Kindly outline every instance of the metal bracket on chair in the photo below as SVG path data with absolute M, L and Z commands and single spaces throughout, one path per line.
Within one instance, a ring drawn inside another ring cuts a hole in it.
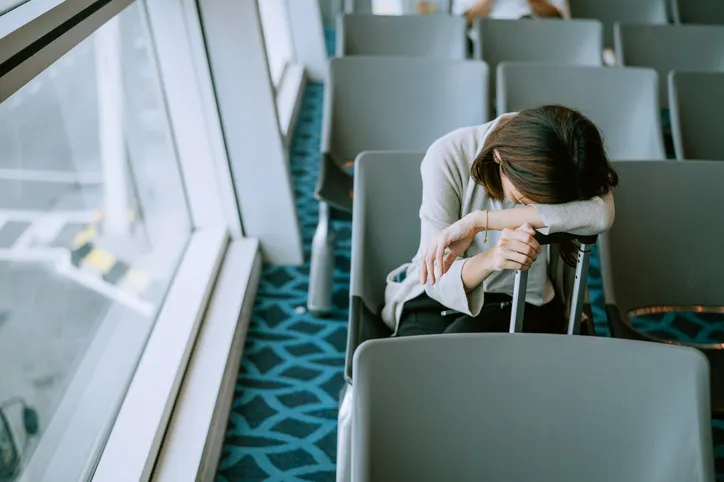
M 512 311 L 510 320 L 509 333 L 522 332 L 525 303 L 527 289 L 528 271 L 522 271 L 518 270 L 515 274 L 515 281 L 512 305 Z
M 581 243 L 579 249 L 576 267 L 574 288 L 571 302 L 569 319 L 567 330 L 567 334 L 572 335 L 576 335 L 580 334 L 582 315 L 582 308 L 585 301 L 585 296 L 587 285 L 587 275 L 589 267 L 591 250 L 591 245 Z

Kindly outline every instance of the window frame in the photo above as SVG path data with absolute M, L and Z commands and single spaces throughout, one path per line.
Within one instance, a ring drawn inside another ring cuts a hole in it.
M 287 149 L 291 143 L 292 131 L 301 102 L 301 96 L 307 79 L 304 66 L 299 62 L 299 46 L 296 41 L 295 34 L 295 26 L 292 22 L 290 12 L 294 4 L 288 0 L 277 0 L 283 9 L 283 29 L 285 29 L 283 42 L 287 44 L 285 48 L 289 50 L 289 57 L 281 69 L 278 80 L 272 71 L 272 64 L 266 36 L 275 33 L 265 31 L 263 17 L 263 0 L 256 0 L 258 9 L 265 54 L 272 86 L 274 90 L 279 127 Z

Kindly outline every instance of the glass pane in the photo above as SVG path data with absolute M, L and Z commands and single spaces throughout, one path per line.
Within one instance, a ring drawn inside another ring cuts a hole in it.
M 99 447 L 93 443 L 111 425 L 114 406 L 109 404 L 105 419 L 78 432 L 85 438 L 67 439 L 56 435 L 75 431 L 70 421 L 75 402 L 82 397 L 112 395 L 116 404 L 121 398 L 190 235 L 191 226 L 162 91 L 142 5 L 137 1 L 0 105 L 0 368 L 0 480 L 39 480 L 44 466 L 62 441 L 88 452 L 78 459 L 88 461 Z M 115 345 L 126 340 L 109 334 L 122 327 L 129 336 L 117 366 L 129 367 L 108 380 L 103 393 L 83 394 L 97 362 Z
M 258 4 L 265 41 L 270 73 L 274 85 L 278 86 L 280 82 L 287 64 L 293 61 L 293 51 L 286 0 L 259 0 Z

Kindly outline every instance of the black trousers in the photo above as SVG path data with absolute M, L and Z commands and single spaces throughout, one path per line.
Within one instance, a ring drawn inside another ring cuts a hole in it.
M 512 297 L 503 294 L 485 293 L 485 304 L 478 316 L 472 317 L 456 312 L 451 314 L 449 309 L 431 298 L 427 294 L 423 294 L 405 304 L 398 329 L 397 336 L 408 336 L 449 333 L 473 333 L 508 332 L 509 328 L 512 309 Z M 542 306 L 537 306 L 526 303 L 523 324 L 523 332 L 532 333 L 545 333 L 562 334 L 566 332 L 567 321 L 564 315 L 564 305 L 557 297 L 552 301 Z

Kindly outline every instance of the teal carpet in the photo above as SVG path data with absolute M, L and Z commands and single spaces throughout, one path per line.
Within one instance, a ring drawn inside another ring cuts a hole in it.
M 308 285 L 310 245 L 317 222 L 317 203 L 313 195 L 318 170 L 323 90 L 321 85 L 311 84 L 306 87 L 302 108 L 292 144 L 290 161 L 307 262 L 301 267 L 264 266 L 238 380 L 216 482 L 291 481 L 335 481 L 336 423 L 339 392 L 342 386 L 347 319 L 351 237 L 351 225 L 347 222 L 335 222 L 337 242 L 334 301 L 334 310 L 329 318 L 321 319 L 313 317 L 304 309 Z M 640 325 L 643 330 L 669 333 L 673 338 L 696 340 L 718 338 L 722 326 L 712 326 L 713 320 L 670 316 L 651 319 Z M 598 257 L 593 255 L 589 282 L 597 331 L 600 336 L 608 336 L 603 300 Z M 724 421 L 715 421 L 714 426 L 718 479 L 724 482 Z M 327 40 L 330 53 L 334 42 L 333 32 L 327 31 Z

